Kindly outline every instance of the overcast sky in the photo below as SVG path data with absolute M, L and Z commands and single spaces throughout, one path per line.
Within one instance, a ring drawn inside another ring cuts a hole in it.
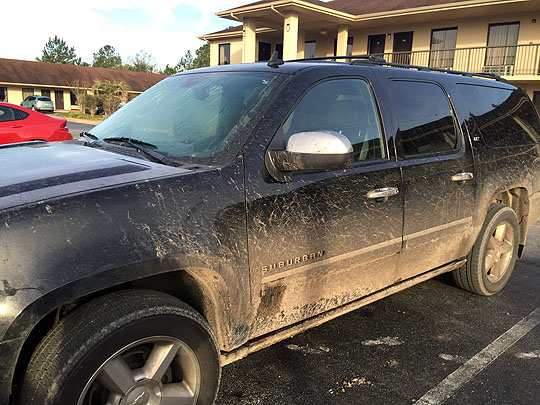
M 49 37 L 57 35 L 65 40 L 69 46 L 75 47 L 77 55 L 85 62 L 92 63 L 93 53 L 106 44 L 112 45 L 122 57 L 123 62 L 143 48 L 152 55 L 160 68 L 167 64 L 175 65 L 188 49 L 193 51 L 205 43 L 196 36 L 226 28 L 237 23 L 216 17 L 214 13 L 251 2 L 244 0 L 93 0 L 88 1 L 74 0 L 31 1 L 13 0 L 0 0 L 2 4 L 1 31 L 4 39 L 0 47 L 0 57 L 5 58 L 32 60 L 42 55 L 42 50 Z

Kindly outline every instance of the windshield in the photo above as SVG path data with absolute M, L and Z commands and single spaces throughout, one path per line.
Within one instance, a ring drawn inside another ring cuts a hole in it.
M 154 145 L 154 150 L 182 161 L 215 165 L 224 164 L 235 156 L 245 140 L 254 118 L 258 117 L 273 91 L 281 81 L 281 76 L 276 74 L 227 72 L 186 74 L 167 78 L 140 95 L 92 130 L 92 134 L 102 140 L 110 138 L 131 138 Z

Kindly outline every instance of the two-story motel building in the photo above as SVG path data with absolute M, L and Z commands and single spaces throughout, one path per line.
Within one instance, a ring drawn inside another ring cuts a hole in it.
M 326 2 L 315 0 L 264 0 L 216 13 L 220 17 L 228 19 L 240 24 L 228 29 L 198 37 L 211 43 L 211 65 L 245 63 L 268 60 L 275 50 L 285 60 L 322 56 L 374 54 L 384 57 L 386 61 L 452 69 L 470 72 L 494 73 L 525 89 L 540 112 L 540 0 L 534 0 L 349 0 L 335 0 Z

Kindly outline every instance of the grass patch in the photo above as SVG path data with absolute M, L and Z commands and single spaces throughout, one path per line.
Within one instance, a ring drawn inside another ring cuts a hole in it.
M 95 115 L 93 116 L 89 114 L 85 114 L 80 112 L 70 112 L 68 113 L 58 112 L 53 114 L 54 116 L 58 116 L 67 118 L 84 119 L 88 120 L 101 121 L 108 117 L 101 115 Z

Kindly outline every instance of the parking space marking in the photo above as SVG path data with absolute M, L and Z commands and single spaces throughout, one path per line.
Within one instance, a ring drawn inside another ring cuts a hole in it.
M 475 377 L 480 372 L 488 366 L 496 359 L 540 323 L 540 306 L 500 336 L 456 370 L 418 400 L 415 404 L 430 405 L 437 405 L 442 404 L 452 396 L 457 391 Z

